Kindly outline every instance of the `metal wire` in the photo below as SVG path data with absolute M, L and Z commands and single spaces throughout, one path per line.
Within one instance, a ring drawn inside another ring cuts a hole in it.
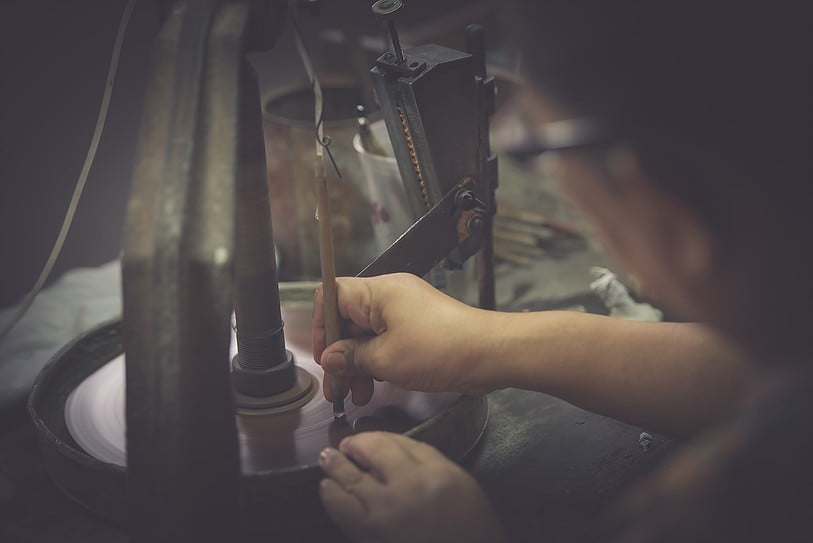
M 296 15 L 296 0 L 290 0 L 291 18 L 295 34 L 296 45 L 315 97 L 315 132 L 316 140 L 318 145 L 316 150 L 317 156 L 321 158 L 323 155 L 322 149 L 326 152 L 338 177 L 342 177 L 341 173 L 330 149 L 331 139 L 324 134 L 323 121 L 324 112 L 323 103 L 323 94 L 321 86 L 315 72 L 312 61 L 305 42 L 303 34 Z
M 136 0 L 128 0 L 121 17 L 114 44 L 106 79 L 106 83 L 94 130 L 86 157 L 78 178 L 60 230 L 48 258 L 31 290 L 27 294 L 19 308 L 12 318 L 0 332 L 0 342 L 4 339 L 26 314 L 49 277 L 53 269 L 54 265 L 62 250 L 66 238 L 71 226 L 91 168 L 93 164 L 106 121 L 111 96 L 125 34 Z

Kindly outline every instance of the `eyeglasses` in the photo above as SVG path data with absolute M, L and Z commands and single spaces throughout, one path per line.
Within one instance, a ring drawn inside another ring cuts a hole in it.
M 537 141 L 530 145 L 508 153 L 517 158 L 529 158 L 537 156 L 549 151 L 562 151 L 586 148 L 610 143 L 611 139 L 607 136 L 607 130 L 595 119 L 586 117 L 555 121 L 535 127 L 535 131 L 538 135 Z

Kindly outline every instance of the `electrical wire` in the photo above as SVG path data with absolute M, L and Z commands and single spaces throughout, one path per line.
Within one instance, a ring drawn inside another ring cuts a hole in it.
M 0 342 L 4 339 L 25 315 L 31 306 L 52 272 L 54 265 L 62 250 L 66 238 L 71 226 L 91 168 L 93 164 L 106 121 L 113 87 L 125 34 L 137 0 L 128 0 L 121 17 L 114 44 L 106 79 L 106 83 L 94 130 L 86 157 L 78 178 L 60 230 L 48 258 L 31 290 L 27 294 L 11 320 L 5 325 L 0 333 Z

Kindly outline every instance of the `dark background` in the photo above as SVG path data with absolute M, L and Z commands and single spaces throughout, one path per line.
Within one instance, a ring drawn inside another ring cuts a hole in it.
M 0 285 L 0 307 L 16 303 L 32 286 L 56 238 L 91 139 L 103 91 L 117 26 L 126 2 L 122 0 L 40 1 L 13 0 L 0 6 L 0 53 L 2 60 L 2 99 L 0 105 L 0 250 L 2 257 L 2 281 Z M 149 0 L 136 6 L 125 39 L 105 130 L 72 228 L 53 273 L 52 280 L 73 267 L 97 265 L 115 258 L 120 251 L 123 217 L 149 58 L 149 44 L 159 26 L 159 12 Z

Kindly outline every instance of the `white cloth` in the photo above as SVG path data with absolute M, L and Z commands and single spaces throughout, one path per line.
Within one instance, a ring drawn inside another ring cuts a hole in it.
M 80 268 L 66 272 L 57 282 L 40 292 L 27 313 L 7 337 L 0 341 L 0 413 L 6 411 L 25 399 L 40 371 L 57 351 L 77 336 L 101 323 L 121 315 L 122 296 L 121 294 L 120 261 L 114 261 L 95 268 Z M 0 328 L 16 314 L 17 307 L 0 310 Z
M 619 281 L 614 273 L 608 269 L 601 267 L 593 267 L 590 271 L 595 280 L 590 284 L 590 288 L 602 301 L 609 311 L 611 317 L 629 320 L 658 322 L 662 320 L 663 316 L 662 312 L 649 304 L 635 302 L 630 296 L 625 286 Z

